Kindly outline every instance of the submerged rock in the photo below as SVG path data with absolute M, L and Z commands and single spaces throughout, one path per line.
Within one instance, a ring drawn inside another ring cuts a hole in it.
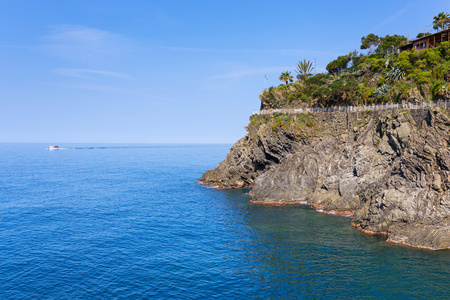
M 227 158 L 213 170 L 207 171 L 199 181 L 203 183 L 226 187 L 253 186 L 252 201 L 259 203 L 307 203 L 325 210 L 345 214 L 353 211 L 353 225 L 368 233 L 388 235 L 388 241 L 430 249 L 450 249 L 450 158 L 449 141 L 450 117 L 438 108 L 429 110 L 390 111 L 363 113 L 315 113 L 312 127 L 299 128 L 298 121 L 303 116 L 291 116 L 292 122 L 276 127 L 279 117 L 273 118 L 266 124 L 248 125 L 248 134 L 231 148 Z

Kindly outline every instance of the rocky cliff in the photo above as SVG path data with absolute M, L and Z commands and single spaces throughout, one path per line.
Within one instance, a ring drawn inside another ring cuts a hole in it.
M 450 118 L 443 110 L 436 108 L 428 110 L 402 110 L 376 112 L 322 113 L 295 115 L 253 115 L 247 129 L 248 133 L 232 147 L 225 160 L 214 169 L 206 172 L 199 181 L 225 188 L 252 187 L 252 202 L 272 204 L 307 203 L 328 212 L 353 215 L 353 225 L 370 234 L 385 234 L 390 241 L 430 249 L 450 249 L 450 154 L 449 145 Z

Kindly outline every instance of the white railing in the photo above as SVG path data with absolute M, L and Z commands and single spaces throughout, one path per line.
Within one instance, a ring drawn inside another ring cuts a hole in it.
M 253 114 L 259 114 L 263 115 L 276 113 L 289 114 L 311 113 L 322 112 L 352 112 L 375 111 L 389 110 L 400 109 L 424 109 L 432 107 L 439 107 L 444 108 L 447 110 L 450 106 L 450 99 L 447 100 L 429 101 L 418 103 L 391 103 L 367 105 L 353 106 L 344 106 L 322 107 L 314 107 L 299 109 L 290 108 L 276 109 L 265 109 L 253 112 Z

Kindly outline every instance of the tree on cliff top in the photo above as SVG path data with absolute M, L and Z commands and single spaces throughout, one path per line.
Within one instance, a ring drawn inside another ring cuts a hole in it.
M 373 51 L 372 52 L 373 47 L 377 46 L 380 42 L 380 38 L 376 35 L 372 33 L 368 35 L 361 38 L 361 45 L 360 49 L 370 49 L 370 55 L 371 55 Z
M 431 34 L 430 32 L 425 32 L 427 33 L 420 32 L 422 33 L 417 34 L 416 38 L 420 38 Z
M 284 81 L 286 84 L 287 85 L 289 81 L 292 82 L 293 82 L 293 77 L 289 71 L 286 71 L 282 73 L 281 74 L 279 78 L 279 80 Z
M 336 74 L 343 70 L 347 68 L 349 62 L 354 58 L 358 56 L 358 54 L 356 50 L 352 51 L 351 51 L 346 55 L 340 56 L 336 59 L 330 62 L 326 67 L 327 71 L 332 74 Z
M 297 69 L 295 71 L 299 74 L 296 76 L 298 80 L 306 80 L 309 76 L 313 75 L 311 73 L 313 69 L 313 63 L 308 60 L 307 62 L 305 58 L 303 61 L 299 61 L 297 65 Z
M 440 27 L 442 31 L 443 30 L 449 28 L 450 20 L 450 14 L 443 12 L 442 12 L 432 18 L 434 19 L 433 24 L 436 24 L 432 27 L 438 31 Z
M 391 36 L 387 35 L 384 37 L 380 38 L 379 44 L 375 52 L 378 53 L 385 53 L 387 49 L 388 50 L 393 50 L 397 49 L 399 45 L 400 45 L 408 39 L 404 36 L 395 34 Z M 391 48 L 395 47 L 394 48 L 394 49 Z

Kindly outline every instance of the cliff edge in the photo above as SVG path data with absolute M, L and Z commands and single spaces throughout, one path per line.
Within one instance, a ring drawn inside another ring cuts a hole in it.
M 234 145 L 225 159 L 216 168 L 205 173 L 199 182 L 225 188 L 252 187 L 252 202 L 267 204 L 307 203 L 325 211 L 354 216 L 351 224 L 367 233 L 387 235 L 389 241 L 429 249 L 450 249 L 450 118 L 446 112 L 438 108 L 418 110 L 402 110 L 371 112 L 353 112 L 315 113 L 291 115 L 276 114 L 252 116 L 247 127 L 248 134 Z

